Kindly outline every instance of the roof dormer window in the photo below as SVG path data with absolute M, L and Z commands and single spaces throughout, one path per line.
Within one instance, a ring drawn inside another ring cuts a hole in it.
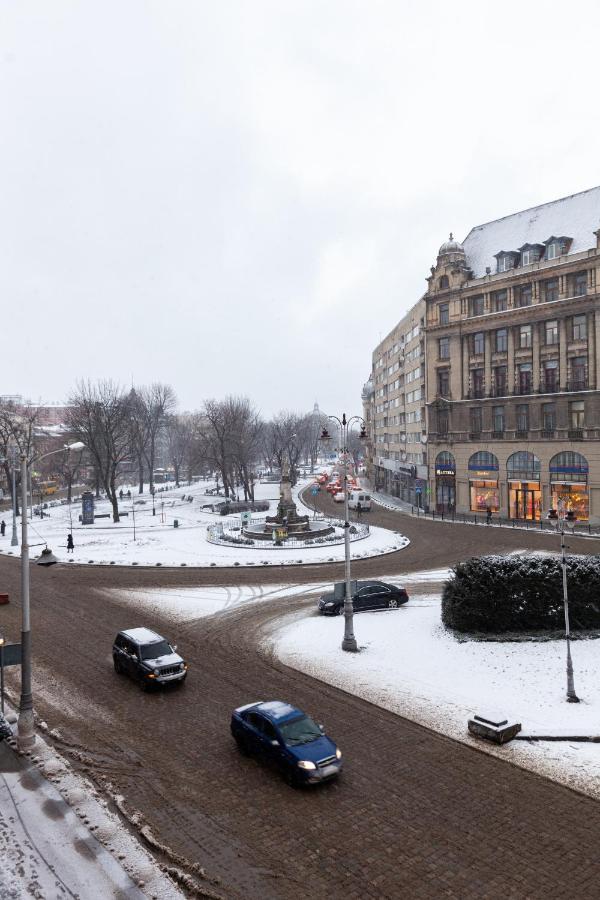
M 520 262 L 521 266 L 526 266 L 537 262 L 540 258 L 544 250 L 544 245 L 533 243 L 527 243 L 518 248 L 520 255 Z
M 546 253 L 546 259 L 553 259 L 557 257 L 557 244 L 554 242 L 547 246 Z
M 544 242 L 545 248 L 545 260 L 552 260 L 567 253 L 572 242 L 572 238 L 565 236 L 556 236 L 552 235 Z
M 516 261 L 520 254 L 514 251 L 501 251 L 495 255 L 497 260 L 497 271 L 498 273 L 510 271 L 515 267 Z

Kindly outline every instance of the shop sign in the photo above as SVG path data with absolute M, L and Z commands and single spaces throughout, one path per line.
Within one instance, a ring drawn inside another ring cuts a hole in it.
M 498 476 L 498 470 L 478 470 L 470 469 L 470 475 L 474 478 L 480 480 L 497 480 Z
M 451 467 L 436 467 L 435 472 L 436 476 L 455 476 L 455 468 Z

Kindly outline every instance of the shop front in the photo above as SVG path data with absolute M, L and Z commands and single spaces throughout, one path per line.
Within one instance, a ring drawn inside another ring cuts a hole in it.
M 489 510 L 495 514 L 500 510 L 499 474 L 499 466 L 497 457 L 493 454 L 486 451 L 479 451 L 470 457 L 468 467 L 470 506 L 471 511 L 484 513 Z
M 435 463 L 435 506 L 436 512 L 445 514 L 451 513 L 455 510 L 456 500 L 456 465 L 454 455 L 448 451 L 442 451 L 437 455 Z
M 577 452 L 565 451 L 554 456 L 550 462 L 550 504 L 552 509 L 559 511 L 574 511 L 577 521 L 589 521 L 589 493 L 588 484 L 589 466 L 586 458 Z
M 541 465 L 538 457 L 527 451 L 520 451 L 511 455 L 507 462 L 508 500 L 508 509 L 510 518 L 534 521 L 539 521 L 542 517 Z

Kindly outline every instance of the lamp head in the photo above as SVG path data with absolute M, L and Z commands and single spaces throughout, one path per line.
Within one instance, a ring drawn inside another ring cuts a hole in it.
M 323 427 L 322 432 L 320 439 L 321 443 L 327 444 L 331 441 L 331 437 L 326 427 Z
M 66 450 L 81 450 L 85 448 L 85 444 L 82 441 L 78 441 L 71 444 L 66 444 L 64 448 Z
M 367 440 L 367 435 L 365 426 L 363 425 L 359 434 L 359 440 L 363 442 Z
M 568 510 L 564 518 L 564 523 L 571 529 L 573 529 L 576 523 L 577 519 L 573 510 Z
M 36 564 L 41 566 L 48 567 L 54 565 L 58 563 L 58 559 L 54 556 L 51 550 L 47 547 L 45 547 L 40 556 L 36 561 Z
M 554 522 L 558 521 L 558 513 L 556 509 L 550 509 L 547 514 L 547 519 Z

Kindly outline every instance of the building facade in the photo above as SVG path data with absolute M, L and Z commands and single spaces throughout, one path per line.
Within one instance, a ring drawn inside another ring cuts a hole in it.
M 363 388 L 363 411 L 368 433 L 367 471 L 373 487 L 416 505 L 424 505 L 427 482 L 427 458 L 425 416 L 425 345 L 424 341 L 425 303 L 423 298 L 411 309 L 373 351 L 371 376 Z
M 552 509 L 572 509 L 579 521 L 598 524 L 600 515 L 600 188 L 596 188 L 473 228 L 462 244 L 451 239 L 442 245 L 427 282 L 425 336 L 429 465 L 428 504 L 440 512 L 491 512 L 499 517 L 536 521 Z

